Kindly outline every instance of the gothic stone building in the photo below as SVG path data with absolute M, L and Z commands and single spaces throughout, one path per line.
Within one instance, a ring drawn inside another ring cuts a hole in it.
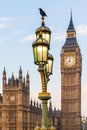
M 75 31 L 72 19 L 72 15 L 71 13 L 70 23 L 67 30 L 67 34 L 65 43 L 62 48 L 61 53 L 61 85 L 61 129 L 64 130 L 81 130 L 81 75 L 82 61 L 82 57 L 81 52 L 79 46 L 77 42 L 76 35 L 76 31 Z
M 13 72 L 11 77 L 7 82 L 7 78 L 5 68 L 3 72 L 2 85 L 3 93 L 4 94 L 0 95 L 0 130 L 34 130 L 35 126 L 36 128 L 36 123 L 38 120 L 40 127 L 41 125 L 41 112 L 42 114 L 41 106 L 42 105 L 37 102 L 30 100 L 30 84 L 29 75 L 27 72 L 26 78 L 23 78 L 22 74 L 22 70 L 21 67 L 19 71 L 19 75 L 18 79 L 14 77 Z M 60 129 L 60 111 L 55 109 L 53 111 L 52 109 L 52 105 L 50 101 L 49 106 L 48 112 L 49 118 L 49 125 L 51 125 L 52 120 L 57 129 Z M 59 123 L 59 127 L 58 125 Z
M 27 80 L 23 79 L 22 81 L 22 71 L 20 67 L 19 74 L 19 78 L 17 79 L 15 79 L 13 73 L 12 76 L 9 80 L 8 78 L 8 83 L 7 81 L 6 72 L 4 68 L 3 75 L 3 86 L 2 84 L 3 92 L 3 96 L 1 96 L 0 101 L 0 130 L 28 130 L 29 128 L 29 76 L 27 72 L 26 79 Z

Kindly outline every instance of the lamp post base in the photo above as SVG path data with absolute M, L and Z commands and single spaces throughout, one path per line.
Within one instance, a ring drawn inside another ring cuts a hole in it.
M 41 92 L 40 94 L 39 92 L 38 98 L 41 100 L 49 100 L 51 98 L 50 93 L 46 92 Z
M 47 103 L 50 98 L 51 98 L 50 93 L 45 92 L 41 92 L 41 94 L 40 92 L 38 97 L 42 102 L 42 127 L 44 125 L 48 130 L 48 110 Z

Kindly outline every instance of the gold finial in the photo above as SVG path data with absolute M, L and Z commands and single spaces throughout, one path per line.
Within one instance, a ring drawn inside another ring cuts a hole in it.
M 44 26 L 45 24 L 44 20 L 44 16 L 42 16 L 41 20 L 42 18 L 42 24 L 40 25 Z
M 40 30 L 39 37 L 42 38 L 42 29 L 40 27 Z

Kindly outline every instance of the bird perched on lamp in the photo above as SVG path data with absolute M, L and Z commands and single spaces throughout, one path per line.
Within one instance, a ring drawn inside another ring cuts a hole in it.
M 40 13 L 40 14 L 42 17 L 46 17 L 44 16 L 48 17 L 47 16 L 45 12 L 40 8 L 39 7 Z

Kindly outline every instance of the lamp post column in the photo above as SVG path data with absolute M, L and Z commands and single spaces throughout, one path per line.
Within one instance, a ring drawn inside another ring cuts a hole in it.
M 38 94 L 40 95 L 38 97 L 42 102 L 42 123 L 47 129 L 48 127 L 48 110 L 47 103 L 50 98 L 51 98 L 50 93 L 47 93 L 47 85 L 46 76 L 46 72 L 45 72 L 43 67 L 42 69 L 40 68 L 37 70 L 39 71 L 41 75 L 42 87 L 42 92 Z
M 47 104 L 47 100 L 42 100 L 42 125 L 43 123 L 45 127 L 48 128 L 48 111 Z

